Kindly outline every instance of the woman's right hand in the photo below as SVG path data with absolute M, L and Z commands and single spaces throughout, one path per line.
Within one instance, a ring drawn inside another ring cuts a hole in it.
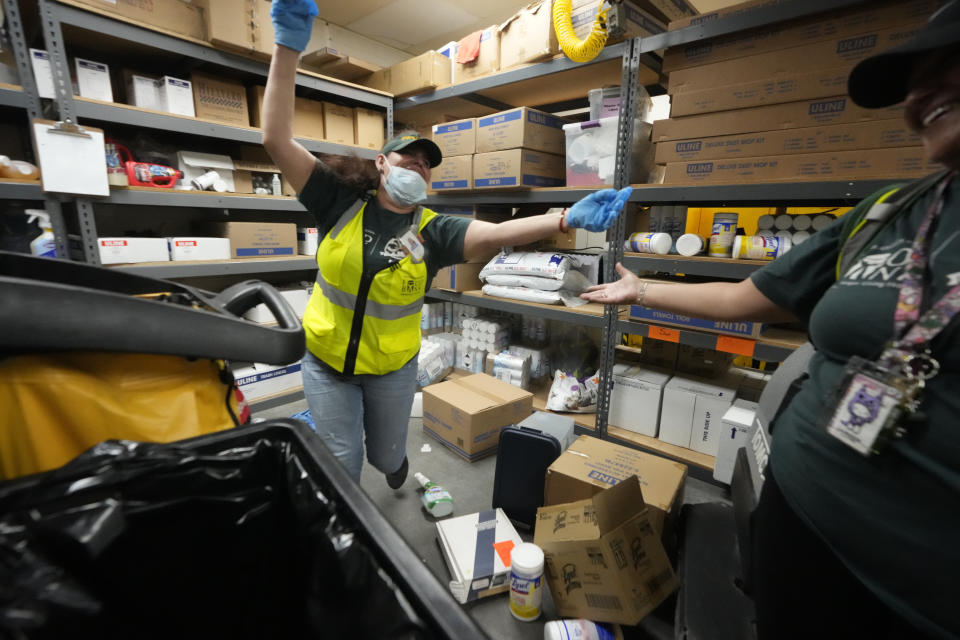
M 304 51 L 310 39 L 314 20 L 318 14 L 318 10 L 314 0 L 273 0 L 270 14 L 273 22 L 275 35 L 275 43 L 299 52 Z

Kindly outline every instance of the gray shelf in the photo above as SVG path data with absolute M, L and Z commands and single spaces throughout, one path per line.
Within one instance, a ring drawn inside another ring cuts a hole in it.
M 141 110 L 118 104 L 107 104 L 79 99 L 75 99 L 75 107 L 79 117 L 107 122 L 208 137 L 258 145 L 262 144 L 262 132 L 256 129 L 233 126 L 184 117 Z M 299 143 L 312 152 L 346 155 L 353 154 L 370 159 L 375 159 L 377 154 L 376 150 L 315 140 L 298 138 Z
M 654 271 L 662 273 L 696 275 L 743 280 L 763 265 L 731 259 L 727 261 L 704 261 L 673 255 L 623 255 L 622 264 L 631 271 Z
M 44 197 L 40 183 L 28 183 L 8 182 L 0 181 L 0 199 L 40 200 L 44 200 Z
M 302 387 L 301 388 L 289 391 L 289 392 L 266 398 L 262 400 L 249 402 L 250 411 L 255 414 L 257 411 L 263 411 L 278 407 L 283 405 L 305 399 Z M 252 417 L 258 417 L 255 415 Z
M 666 328 L 678 331 L 680 344 L 707 349 L 716 349 L 718 334 L 683 329 L 671 326 Z M 753 357 L 756 359 L 773 362 L 781 362 L 792 353 L 794 349 L 762 343 L 757 341 Z M 618 331 L 624 333 L 646 337 L 649 333 L 650 324 L 634 320 L 623 319 L 618 321 Z
M 268 64 L 185 40 L 77 8 L 54 2 L 51 7 L 61 23 L 100 34 L 104 34 L 127 41 L 175 53 L 198 60 L 265 77 L 268 72 Z M 393 100 L 391 96 L 367 91 L 360 88 L 305 74 L 297 73 L 296 85 L 386 109 L 392 106 Z
M 852 205 L 896 180 L 892 178 L 875 180 L 761 183 L 749 184 L 680 186 L 658 185 L 636 185 L 630 200 L 647 205 L 661 204 L 694 205 L 729 205 L 762 204 L 766 205 L 787 204 L 796 206 L 804 204 L 825 205 Z
M 8 106 L 13 107 L 26 108 L 27 104 L 27 99 L 22 90 L 4 86 L 0 86 L 0 106 Z
M 314 257 L 306 256 L 299 256 L 288 259 L 242 259 L 231 261 L 181 263 L 177 262 L 121 265 L 110 267 L 125 272 L 157 278 L 176 278 L 203 277 L 300 271 L 304 271 L 316 269 L 316 261 Z
M 568 204 L 573 203 L 585 197 L 596 190 L 591 188 L 571 189 L 546 189 L 538 189 L 507 191 L 478 191 L 466 193 L 446 194 L 430 194 L 425 206 L 445 206 L 503 204 L 525 203 L 562 204 Z
M 189 207 L 245 210 L 278 211 L 307 211 L 297 199 L 290 197 L 275 197 L 224 195 L 207 192 L 159 191 L 146 191 L 121 189 L 112 191 L 109 198 L 94 201 L 94 203 L 107 204 L 152 206 Z
M 504 299 L 485 296 L 481 297 L 464 295 L 460 293 L 431 289 L 426 293 L 426 297 L 434 299 L 474 306 L 482 308 L 507 312 L 593 327 L 602 327 L 604 323 L 604 316 L 579 313 L 561 306 L 552 307 L 534 306 Z
M 653 36 L 642 38 L 640 48 L 641 52 L 649 52 L 759 27 L 768 26 L 780 22 L 859 4 L 868 4 L 863 0 L 794 0 L 794 1 L 756 8 L 739 15 L 723 17 L 699 24 Z

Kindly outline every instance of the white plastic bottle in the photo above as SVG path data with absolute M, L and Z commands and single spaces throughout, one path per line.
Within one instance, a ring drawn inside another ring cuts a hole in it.
M 30 242 L 30 246 L 31 254 L 36 256 L 53 258 L 57 257 L 56 252 L 56 242 L 49 216 L 45 210 L 37 209 L 28 209 L 24 211 L 28 216 L 28 222 L 33 222 L 35 219 L 41 229 L 41 234 Z
M 272 193 L 274 196 L 278 196 L 282 195 L 282 186 L 279 174 L 274 174 L 272 180 Z
M 432 482 L 420 472 L 416 472 L 414 476 L 424 490 L 421 498 L 424 508 L 433 516 L 438 518 L 450 515 L 453 511 L 453 505 L 450 493 L 438 485 Z
M 547 622 L 544 628 L 544 640 L 614 640 L 618 637 L 606 627 L 585 619 L 569 619 Z
M 533 621 L 540 617 L 543 588 L 544 553 L 538 546 L 532 543 L 522 543 L 512 548 L 510 556 L 510 594 L 509 605 L 511 614 L 516 618 L 522 621 Z

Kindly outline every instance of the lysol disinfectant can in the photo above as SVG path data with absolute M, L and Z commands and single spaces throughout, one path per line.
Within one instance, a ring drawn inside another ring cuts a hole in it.
M 522 621 L 533 621 L 539 617 L 542 598 L 544 558 L 544 553 L 537 545 L 530 543 L 523 543 L 514 547 L 511 552 L 510 597 L 509 602 L 510 610 L 513 616 Z
M 738 220 L 738 214 L 730 212 L 714 213 L 712 231 L 709 243 L 708 255 L 711 257 L 730 257 L 736 232 Z

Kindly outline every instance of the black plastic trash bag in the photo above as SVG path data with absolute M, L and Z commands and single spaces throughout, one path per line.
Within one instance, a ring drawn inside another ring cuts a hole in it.
M 467 637 L 483 637 L 467 618 L 436 622 L 406 596 L 382 566 L 384 554 L 410 550 L 398 537 L 397 549 L 381 549 L 383 534 L 396 536 L 395 531 L 378 531 L 381 541 L 374 541 L 329 478 L 320 471 L 313 443 L 305 449 L 302 439 L 310 434 L 305 426 L 284 420 L 280 425 L 257 425 L 167 445 L 113 441 L 102 443 L 57 470 L 0 484 L 0 637 L 47 638 L 422 638 L 445 637 L 459 624 Z M 449 597 L 435 582 L 425 590 Z M 326 449 L 323 463 L 337 465 Z M 354 483 L 346 492 L 363 496 Z M 408 593 L 423 585 L 406 584 Z

